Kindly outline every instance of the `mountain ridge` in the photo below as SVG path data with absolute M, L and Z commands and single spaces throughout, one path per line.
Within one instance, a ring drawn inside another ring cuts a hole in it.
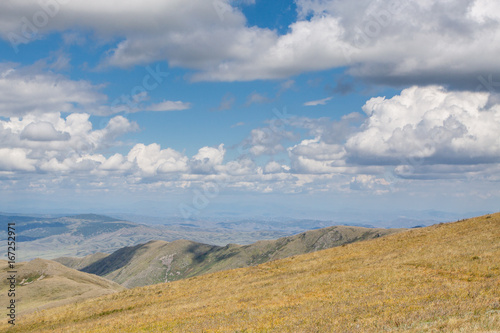
M 250 266 L 295 255 L 302 254 L 382 236 L 406 230 L 407 229 L 388 229 L 345 226 L 335 226 L 303 232 L 296 235 L 284 237 L 274 240 L 263 240 L 247 245 L 229 244 L 225 246 L 209 245 L 187 240 L 177 240 L 169 242 L 159 240 L 133 246 L 125 247 L 99 259 L 95 258 L 91 262 L 88 256 L 84 259 L 76 258 L 58 258 L 54 260 L 79 269 L 84 272 L 98 275 L 116 282 L 128 288 L 178 280 L 213 272 Z M 81 264 L 82 260 L 87 260 L 90 264 L 83 268 Z

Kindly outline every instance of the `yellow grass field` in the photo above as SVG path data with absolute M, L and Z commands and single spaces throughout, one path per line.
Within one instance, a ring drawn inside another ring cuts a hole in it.
M 266 263 L 258 266 L 215 273 L 169 283 L 133 289 L 20 317 L 15 328 L 9 328 L 3 319 L 1 330 L 12 332 L 286 332 L 500 332 L 500 213 L 481 217 L 419 229 L 415 229 L 371 240 Z

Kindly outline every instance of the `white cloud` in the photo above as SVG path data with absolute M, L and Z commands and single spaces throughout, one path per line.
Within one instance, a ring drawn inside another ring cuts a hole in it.
M 257 104 L 268 103 L 271 101 L 269 98 L 264 95 L 254 92 L 248 96 L 247 99 L 246 106 L 249 106 L 253 104 Z
M 383 178 L 378 178 L 373 175 L 359 175 L 352 177 L 349 185 L 351 190 L 376 190 L 379 194 L 383 193 L 388 190 L 389 182 Z
M 400 164 L 411 163 L 440 164 L 463 164 L 496 163 L 500 161 L 500 104 L 486 108 L 489 97 L 488 93 L 474 92 L 452 92 L 438 86 L 414 87 L 403 90 L 401 94 L 389 99 L 379 97 L 370 99 L 363 108 L 369 117 L 363 126 L 363 130 L 349 138 L 346 145 L 351 161 L 364 164 Z
M 107 171 L 125 171 L 131 169 L 133 164 L 127 159 L 122 155 L 117 153 L 110 157 L 101 164 L 100 169 Z
M 0 148 L 0 171 L 35 171 L 35 165 L 36 161 L 27 157 L 29 151 L 23 149 L 17 148 L 10 149 L 8 148 Z
M 286 172 L 290 170 L 290 168 L 288 165 L 284 165 L 279 163 L 275 161 L 270 161 L 270 162 L 266 164 L 263 171 L 266 173 L 272 174 L 277 173 Z
M 337 168 L 339 167 L 345 167 L 345 151 L 342 145 L 334 144 L 327 144 L 321 141 L 319 137 L 311 140 L 304 140 L 300 143 L 292 147 L 288 148 L 289 156 L 291 160 L 292 171 L 298 173 L 309 173 L 313 174 L 330 173 L 336 173 L 346 170 Z
M 281 83 L 280 88 L 279 94 L 280 92 L 280 94 L 283 93 L 283 92 L 293 88 L 295 84 L 295 81 L 290 79 Z
M 160 145 L 156 144 L 151 144 L 147 146 L 143 144 L 136 144 L 128 154 L 127 159 L 130 162 L 136 164 L 141 171 L 142 175 L 149 177 L 164 173 L 181 172 L 186 172 L 188 159 L 182 154 L 170 148 L 165 149 L 161 149 Z
M 306 129 L 309 131 L 309 135 L 313 137 L 320 137 L 323 142 L 330 144 L 344 144 L 347 137 L 358 131 L 360 127 L 365 119 L 360 113 L 355 112 L 343 116 L 339 121 L 331 121 L 329 118 L 325 117 L 315 119 L 302 117 L 293 118 L 288 121 L 291 126 Z
M 239 126 L 243 126 L 246 124 L 243 122 L 239 122 L 230 126 L 232 127 L 230 128 L 241 127 Z
M 338 191 L 370 191 L 379 194 L 394 190 L 396 184 L 408 184 L 415 179 L 456 179 L 462 181 L 498 181 L 500 177 L 500 104 L 493 103 L 489 93 L 451 91 L 439 86 L 410 87 L 392 98 L 376 97 L 367 101 L 363 108 L 364 117 L 357 113 L 351 113 L 336 121 L 326 118 L 288 117 L 283 127 L 254 128 L 239 147 L 248 148 L 248 155 L 244 151 L 238 156 L 223 144 L 216 147 L 201 147 L 193 157 L 171 148 L 163 148 L 157 143 L 146 144 L 136 143 L 128 152 L 117 153 L 108 148 L 118 144 L 121 136 L 138 129 L 138 125 L 122 116 L 112 117 L 103 129 L 95 129 L 87 113 L 74 113 L 64 117 L 59 113 L 29 114 L 0 121 L 0 186 L 5 178 L 14 181 L 30 181 L 41 186 L 64 186 L 74 188 L 76 183 L 110 189 L 118 183 L 125 189 L 164 188 L 170 190 L 201 186 L 207 182 L 222 181 L 227 188 L 261 192 Z
M 219 105 L 219 106 L 215 109 L 219 111 L 228 110 L 232 108 L 236 100 L 236 99 L 234 95 L 230 93 L 226 93 L 222 98 L 222 99 Z
M 97 105 L 106 102 L 107 98 L 106 96 L 98 92 L 98 87 L 94 86 L 86 81 L 72 81 L 62 76 L 48 73 L 39 73 L 35 70 L 24 68 L 19 69 L 15 66 L 3 63 L 0 63 L 0 116 L 7 117 L 17 117 L 29 114 L 36 114 L 60 112 L 77 112 L 84 109 L 90 111 L 94 110 Z
M 146 110 L 151 111 L 172 111 L 185 110 L 190 108 L 191 107 L 190 103 L 188 103 L 180 101 L 164 101 L 159 103 L 150 105 L 151 106 L 146 107 Z
M 343 53 L 339 51 L 339 45 L 344 42 L 339 42 L 342 30 L 337 20 L 324 17 L 320 17 L 307 21 L 299 21 L 290 26 L 291 31 L 287 35 L 279 36 L 266 32 L 256 30 L 255 32 L 266 36 L 259 36 L 264 42 L 253 45 L 253 52 L 248 56 L 227 60 L 217 67 L 210 68 L 194 76 L 194 80 L 213 80 L 228 81 L 285 78 L 294 75 L 309 71 L 315 71 L 345 65 L 346 61 Z
M 69 133 L 65 132 L 56 131 L 52 123 L 46 122 L 39 122 L 35 123 L 32 123 L 25 127 L 20 134 L 20 138 L 23 140 L 40 141 L 67 141 L 70 137 Z
M 282 144 L 283 141 L 288 140 L 292 140 L 296 137 L 292 132 L 288 131 L 275 127 L 265 127 L 263 128 L 257 128 L 252 130 L 249 137 L 243 143 L 243 147 L 249 149 L 249 152 L 256 156 L 265 155 L 273 155 L 280 152 L 285 150 Z
M 478 85 L 477 76 L 485 73 L 500 74 L 497 56 L 500 50 L 500 17 L 497 3 L 492 0 L 462 1 L 435 0 L 423 1 L 381 1 L 363 0 L 352 2 L 337 0 L 297 0 L 298 20 L 289 26 L 289 31 L 284 35 L 278 35 L 276 31 L 248 26 L 245 17 L 232 1 L 176 0 L 166 2 L 158 0 L 132 1 L 79 1 L 75 0 L 60 6 L 58 11 L 36 30 L 40 33 L 73 31 L 76 27 L 92 30 L 102 41 L 121 40 L 109 53 L 106 64 L 125 67 L 165 60 L 171 65 L 197 70 L 194 80 L 222 80 L 227 81 L 286 78 L 300 73 L 339 67 L 349 67 L 351 73 L 374 81 L 398 85 L 404 84 L 445 83 L 474 88 Z M 29 0 L 21 2 L 0 2 L 0 35 L 7 40 L 15 33 L 22 38 L 22 17 L 30 18 L 42 9 L 36 0 Z
M 216 173 L 218 167 L 222 164 L 226 151 L 224 148 L 224 144 L 220 144 L 217 148 L 211 147 L 206 147 L 200 148 L 197 154 L 193 156 L 189 162 L 189 165 L 193 173 L 198 173 L 203 174 Z
M 310 106 L 325 105 L 328 101 L 332 99 L 334 97 L 328 97 L 323 99 L 310 101 L 308 102 L 306 102 L 302 105 L 306 106 Z
M 73 81 L 61 75 L 40 71 L 39 66 L 21 67 L 6 63 L 0 63 L 0 116 L 7 117 L 20 117 L 32 114 L 40 115 L 46 113 L 56 113 L 60 112 L 75 113 L 86 113 L 95 115 L 108 116 L 120 112 L 134 113 L 146 110 L 151 111 L 166 111 L 185 110 L 190 108 L 191 104 L 186 102 L 165 100 L 147 105 L 139 103 L 149 99 L 147 92 L 140 93 L 127 100 L 117 100 L 111 104 L 108 103 L 108 97 L 98 91 L 103 87 L 94 85 L 86 81 Z
M 227 162 L 222 169 L 220 167 L 220 171 L 228 175 L 233 176 L 239 176 L 254 175 L 259 172 L 255 162 L 248 158 L 243 158 L 241 159 Z
M 11 118 L 7 121 L 0 120 L 0 149 L 3 149 L 5 160 L 3 164 L 4 169 L 31 171 L 54 172 L 91 171 L 101 164 L 106 162 L 107 168 L 112 169 L 113 159 L 107 162 L 103 156 L 95 153 L 100 150 L 121 144 L 116 138 L 129 132 L 137 130 L 137 124 L 132 122 L 121 116 L 112 117 L 104 129 L 94 130 L 88 114 L 71 114 L 64 118 L 58 113 L 45 113 L 37 116 L 32 114 L 19 118 Z

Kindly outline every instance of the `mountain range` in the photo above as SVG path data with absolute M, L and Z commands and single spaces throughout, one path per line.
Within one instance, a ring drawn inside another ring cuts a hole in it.
M 197 242 L 224 245 L 232 242 L 247 244 L 264 239 L 274 239 L 285 236 L 290 235 L 290 231 L 270 230 L 242 230 L 219 227 L 204 228 L 200 226 L 193 226 L 182 223 L 168 226 L 139 224 L 106 216 L 91 214 L 84 214 L 80 215 L 56 217 L 37 217 L 14 215 L 0 215 L 0 224 L 4 226 L 0 230 L 0 241 L 7 239 L 7 223 L 15 221 L 16 239 L 19 246 L 18 259 L 22 261 L 38 258 L 51 259 L 63 256 L 84 256 L 99 252 L 110 253 L 127 246 L 132 246 L 154 240 L 174 241 L 180 239 L 189 239 Z M 0 252 L 0 257 L 6 257 L 6 248 L 1 247 Z
M 310 230 L 320 229 L 336 225 L 343 225 L 367 227 L 373 227 L 364 223 L 337 224 L 333 221 L 326 221 L 307 219 L 274 220 L 270 221 L 250 219 L 235 220 L 227 219 L 221 221 L 169 219 L 160 220 L 152 218 L 131 216 L 137 220 L 133 222 L 120 218 L 93 214 L 85 214 L 65 216 L 25 216 L 17 214 L 4 215 L 0 214 L 0 241 L 5 241 L 7 237 L 7 223 L 16 222 L 16 240 L 22 250 L 18 252 L 18 259 L 24 261 L 36 258 L 51 259 L 62 257 L 81 257 L 99 252 L 111 253 L 124 247 L 137 245 L 146 243 L 152 240 L 161 240 L 169 242 L 181 239 L 187 239 L 195 242 L 220 246 L 225 246 L 229 243 L 247 245 L 263 240 L 272 240 L 301 233 Z M 386 224 L 393 228 L 399 225 L 406 227 L 423 226 L 436 223 L 431 220 L 409 220 L 405 219 L 396 223 L 388 221 Z M 0 258 L 6 255 L 6 249 L 0 247 Z
M 408 230 L 332 248 L 270 261 L 254 266 L 211 273 L 170 282 L 135 288 L 23 316 L 15 327 L 8 327 L 4 320 L 0 325 L 0 329 L 9 332 L 164 332 L 351 332 L 378 332 L 382 331 L 403 332 L 496 332 L 500 326 L 500 213 L 455 222 Z M 80 261 L 79 265 L 99 261 L 98 256 Z M 146 246 L 167 246 L 153 241 Z M 41 283 L 37 278 L 32 285 Z
M 177 240 L 172 242 L 160 241 L 151 241 L 145 244 L 141 244 L 120 249 L 109 255 L 99 253 L 81 258 L 62 257 L 54 260 L 69 267 L 78 269 L 84 272 L 98 275 L 116 282 L 128 288 L 178 280 L 199 275 L 218 271 L 257 265 L 266 262 L 364 240 L 375 238 L 405 230 L 406 229 L 391 229 L 369 228 L 342 226 L 335 226 L 326 228 L 304 232 L 297 235 L 285 237 L 275 240 L 264 240 L 248 245 L 229 244 L 225 246 L 209 245 L 186 240 Z

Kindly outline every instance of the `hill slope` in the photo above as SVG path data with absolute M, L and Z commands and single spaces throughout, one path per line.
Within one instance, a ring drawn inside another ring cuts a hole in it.
M 100 252 L 96 252 L 98 253 L 90 254 L 82 258 L 74 257 L 61 257 L 54 260 L 55 261 L 60 263 L 67 267 L 74 269 L 79 270 L 92 264 L 102 259 L 106 258 L 110 254 Z
M 25 332 L 115 332 L 206 331 L 229 332 L 239 331 L 260 332 L 266 331 L 285 332 L 413 332 L 432 331 L 455 332 L 496 332 L 500 324 L 500 213 L 458 222 L 411 230 L 385 237 L 267 263 L 258 266 L 215 273 L 170 283 L 132 289 L 116 294 L 31 315 L 10 331 Z
M 16 287 L 16 312 L 20 315 L 28 313 L 35 310 L 44 309 L 100 296 L 123 290 L 122 286 L 97 276 L 81 272 L 64 266 L 56 262 L 42 259 L 36 259 L 29 262 L 16 263 L 15 268 L 17 272 L 16 276 L 18 285 Z M 8 303 L 7 294 L 8 285 L 7 276 L 8 267 L 6 261 L 2 260 L 0 263 L 0 304 L 4 305 Z
M 189 277 L 230 269 L 246 267 L 295 255 L 307 253 L 332 247 L 402 231 L 404 229 L 377 229 L 357 227 L 337 226 L 302 233 L 298 235 L 272 240 L 260 241 L 250 245 L 243 246 L 232 244 L 223 247 L 203 244 L 185 240 L 180 240 L 172 242 L 154 241 L 132 247 L 125 247 L 80 269 L 85 272 L 95 274 L 114 281 L 128 288 L 178 280 Z M 70 264 L 76 267 L 77 259 L 60 258 L 55 260 L 64 264 Z M 88 259 L 79 259 L 88 261 L 93 259 L 86 257 Z

